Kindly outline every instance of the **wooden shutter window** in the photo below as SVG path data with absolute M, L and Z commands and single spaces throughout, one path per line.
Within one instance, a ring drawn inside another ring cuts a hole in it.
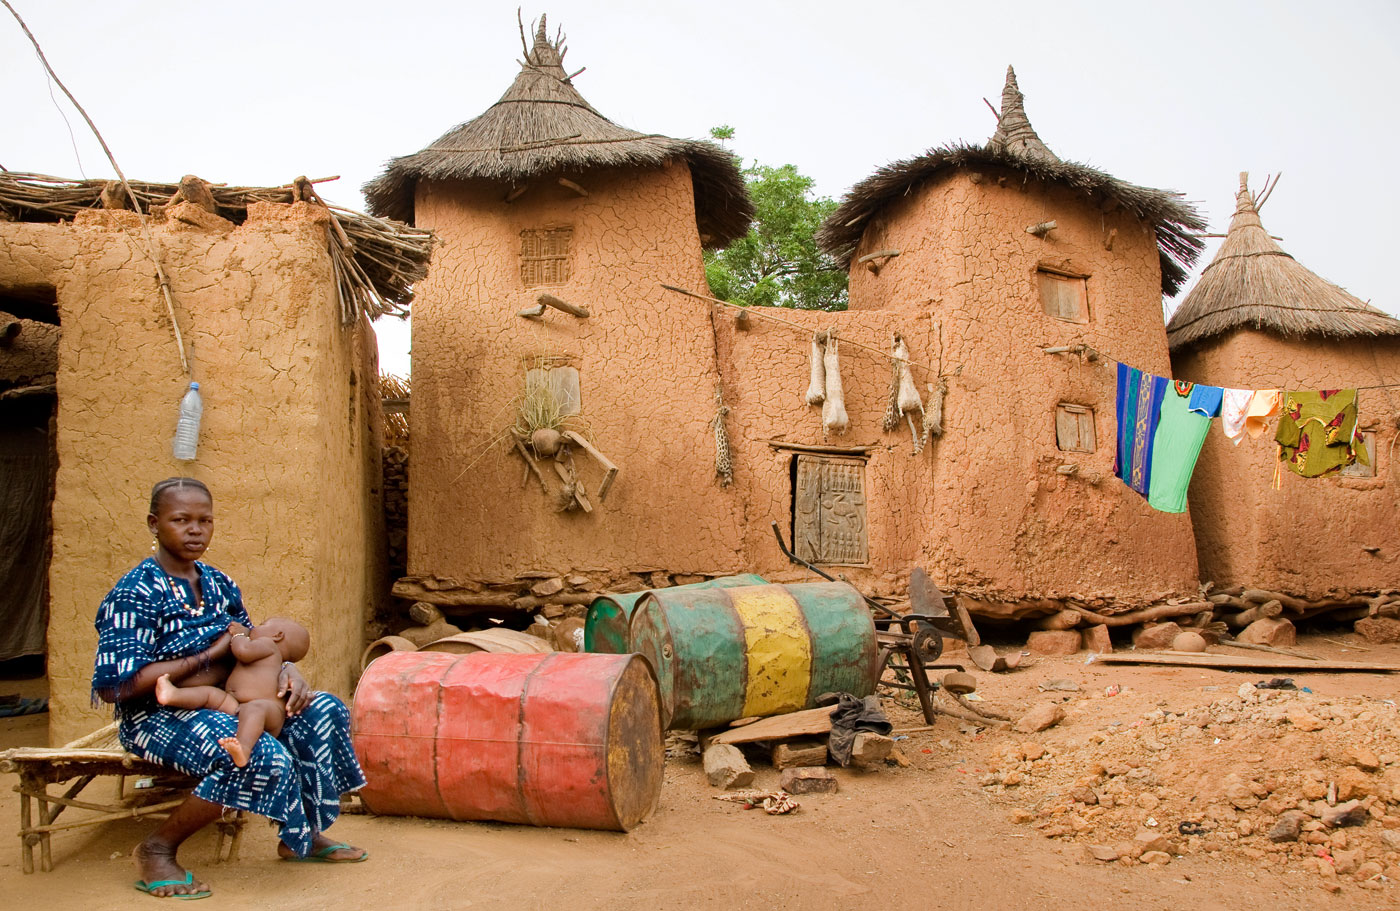
M 1043 309 L 1046 314 L 1057 319 L 1084 324 L 1088 323 L 1087 280 L 1084 276 L 1077 276 L 1041 269 L 1036 272 L 1037 285 Z
M 1377 465 L 1378 455 L 1376 445 L 1376 433 L 1372 431 L 1360 431 L 1356 434 L 1364 444 L 1370 465 L 1363 465 L 1359 460 L 1351 465 L 1341 469 L 1340 475 L 1344 477 L 1363 478 L 1372 478 L 1377 476 Z
M 549 228 L 526 229 L 521 231 L 521 276 L 524 287 L 562 284 L 568 281 L 570 274 L 570 251 L 573 227 L 553 227 Z
M 1086 406 L 1068 403 L 1060 403 L 1056 409 L 1056 437 L 1058 450 L 1066 451 L 1093 453 L 1096 449 L 1096 441 L 1093 409 Z
M 869 562 L 864 485 L 864 461 L 804 454 L 796 456 L 793 503 L 795 554 L 813 563 L 848 565 L 863 565 Z

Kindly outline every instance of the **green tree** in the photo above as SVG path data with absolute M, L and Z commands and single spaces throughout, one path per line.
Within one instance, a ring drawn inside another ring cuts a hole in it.
M 705 253 L 706 277 L 714 296 L 742 305 L 791 307 L 796 309 L 845 310 L 847 306 L 847 274 L 833 258 L 818 250 L 814 232 L 838 204 L 828 197 L 816 197 L 813 192 L 814 181 L 789 164 L 775 167 L 753 163 L 743 173 L 757 212 L 749 233 L 722 250 Z M 722 141 L 733 138 L 733 128 L 724 125 L 711 131 L 713 137 Z

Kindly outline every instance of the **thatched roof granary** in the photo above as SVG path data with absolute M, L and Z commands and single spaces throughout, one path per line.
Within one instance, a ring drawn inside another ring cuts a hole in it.
M 888 164 L 853 187 L 818 232 L 818 243 L 847 266 L 870 220 L 884 207 L 913 191 L 919 185 L 951 169 L 993 165 L 1020 172 L 1026 181 L 1040 181 L 1070 187 L 1106 209 L 1122 207 L 1153 227 L 1160 252 L 1162 291 L 1170 297 L 1178 292 L 1204 244 L 1195 234 L 1205 229 L 1204 221 L 1179 193 L 1136 186 L 1084 164 L 1061 160 L 1040 140 L 1024 112 L 1024 101 L 1012 68 L 1008 67 L 997 131 L 984 146 L 957 144 L 933 148 L 919 157 Z
M 580 94 L 561 64 L 567 48 L 547 37 L 545 16 L 541 16 L 533 47 L 527 50 L 519 74 L 504 95 L 481 115 L 450 130 L 422 151 L 390 160 L 385 173 L 364 185 L 364 191 L 371 213 L 413 223 L 415 189 L 420 180 L 488 180 L 514 186 L 539 175 L 578 173 L 602 167 L 657 167 L 678 159 L 688 163 L 694 186 L 696 217 L 701 238 L 707 247 L 721 247 L 746 233 L 754 211 L 734 156 L 713 143 L 641 133 L 616 124 L 597 111 Z
M 1400 321 L 1367 304 L 1341 287 L 1316 275 L 1283 250 L 1262 226 L 1255 201 L 1247 185 L 1248 173 L 1242 173 L 1236 199 L 1236 210 L 1222 246 L 1173 315 L 1167 326 L 1169 346 L 1174 351 L 1238 328 L 1251 328 L 1289 337 L 1357 338 L 1371 336 L 1400 336 Z

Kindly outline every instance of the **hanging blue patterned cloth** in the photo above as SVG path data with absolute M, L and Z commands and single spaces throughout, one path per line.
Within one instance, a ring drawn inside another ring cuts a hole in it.
M 197 606 L 189 587 L 175 585 L 153 557 L 128 572 L 104 599 L 97 615 L 98 646 L 92 684 L 94 692 L 116 693 L 120 740 L 127 749 L 143 758 L 201 779 L 193 794 L 211 802 L 265 816 L 279 823 L 281 840 L 300 856 L 309 854 L 314 836 L 328 828 L 340 813 L 340 795 L 361 788 L 365 782 L 351 745 L 348 709 L 336 696 L 317 692 L 302 713 L 288 717 L 278 738 L 263 733 L 245 767 L 237 767 L 217 740 L 235 735 L 238 718 L 211 710 L 187 710 L 161 707 L 153 698 L 121 699 L 135 674 L 147 664 L 202 652 L 233 621 L 252 626 L 237 586 L 227 575 L 204 563 L 197 563 L 202 604 Z
M 1117 421 L 1117 441 L 1115 474 L 1139 494 L 1146 497 L 1149 491 L 1154 437 L 1160 417 L 1161 403 L 1167 387 L 1168 380 L 1120 363 L 1117 367 L 1116 417 Z

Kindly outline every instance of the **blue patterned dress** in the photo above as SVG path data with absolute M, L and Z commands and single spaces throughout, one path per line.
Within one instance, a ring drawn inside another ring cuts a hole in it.
M 245 768 L 236 767 L 217 739 L 235 735 L 237 718 L 211 710 L 185 710 L 160 706 L 152 697 L 122 698 L 134 675 L 148 663 L 184 657 L 204 650 L 233 620 L 252 626 L 237 586 L 225 573 L 198 562 L 203 605 L 195 609 L 189 590 L 174 584 L 155 559 L 150 557 L 126 574 L 103 600 L 97 616 L 98 643 L 92 691 L 116 692 L 120 740 L 131 753 L 201 779 L 194 793 L 207 801 L 265 816 L 279 823 L 281 840 L 302 857 L 309 853 L 314 836 L 328 828 L 339 815 L 341 794 L 358 789 L 365 783 L 351 744 L 348 708 L 335 696 L 318 692 L 300 714 L 288 717 L 278 738 L 262 734 Z

